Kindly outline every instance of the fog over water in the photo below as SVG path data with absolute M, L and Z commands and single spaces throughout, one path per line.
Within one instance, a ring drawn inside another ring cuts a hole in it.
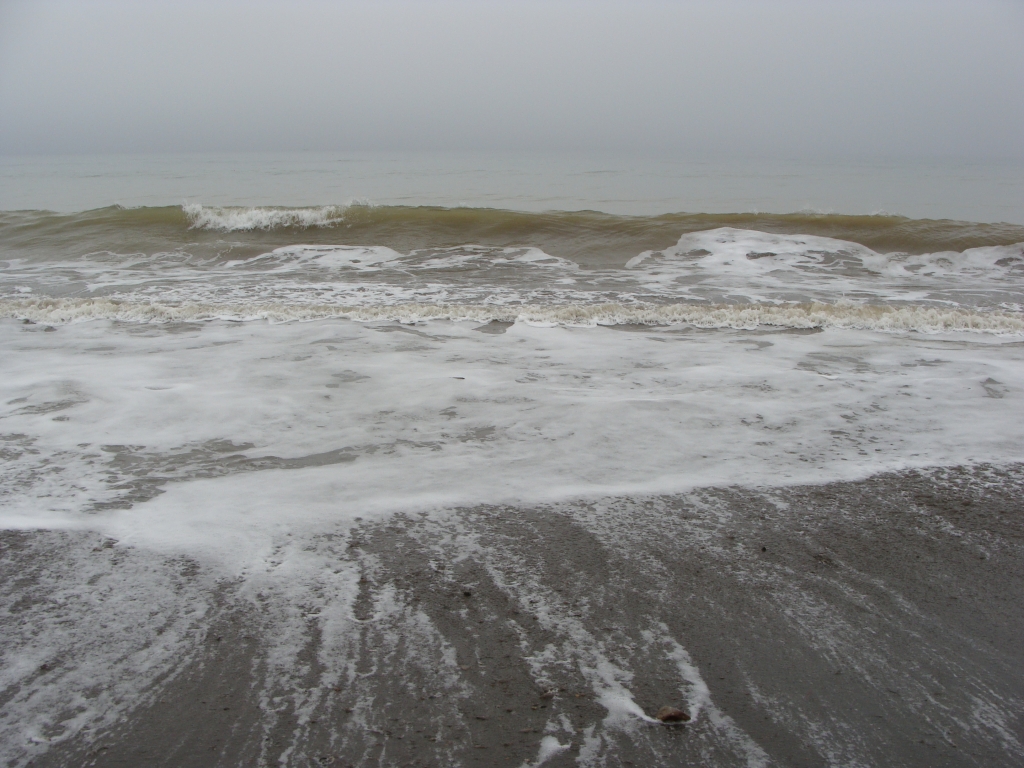
M 253 3 L 8 2 L 0 3 L 0 154 L 271 150 L 444 149 L 592 149 L 724 156 L 1023 158 L 1024 154 L 1024 62 L 1018 52 L 1024 33 L 1024 6 L 1017 2 L 651 2 L 629 3 L 424 1 Z

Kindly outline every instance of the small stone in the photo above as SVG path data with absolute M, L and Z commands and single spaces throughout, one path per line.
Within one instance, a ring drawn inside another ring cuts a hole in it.
M 656 719 L 664 723 L 672 723 L 685 722 L 691 719 L 687 713 L 679 709 L 669 706 L 664 706 L 655 715 Z
M 539 696 L 543 699 L 553 699 L 558 692 L 558 688 L 549 688 Z
M 472 591 L 467 589 L 463 591 L 463 596 L 468 598 L 472 596 Z

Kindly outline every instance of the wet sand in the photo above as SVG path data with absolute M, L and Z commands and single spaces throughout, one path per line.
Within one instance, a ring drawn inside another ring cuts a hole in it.
M 223 580 L 197 563 L 135 550 L 82 532 L 5 532 L 0 539 L 0 646 L 45 630 L 72 594 L 83 594 L 116 571 L 140 569 L 181 599 L 140 606 L 101 604 L 95 610 L 134 610 L 155 628 L 183 621 L 181 606 L 193 600 L 205 606 L 188 624 L 178 664 L 124 706 L 115 723 L 82 729 L 54 727 L 47 743 L 27 741 L 14 766 L 522 766 L 548 755 L 544 765 L 1014 766 L 1024 763 L 1024 466 L 892 473 L 857 482 L 769 490 L 711 489 L 673 497 L 604 500 L 526 509 L 487 507 L 401 517 L 308 542 L 361 573 L 355 604 L 276 605 L 273 593 L 248 594 L 243 583 Z M 288 659 L 273 651 L 281 611 L 299 617 L 302 650 Z M 641 719 L 633 705 L 650 715 L 666 704 L 692 713 L 690 723 L 669 726 Z M 61 686 L 65 662 L 58 657 L 42 664 L 25 686 Z M 22 690 L 0 692 L 1 713 Z M 123 675 L 138 674 L 126 661 Z

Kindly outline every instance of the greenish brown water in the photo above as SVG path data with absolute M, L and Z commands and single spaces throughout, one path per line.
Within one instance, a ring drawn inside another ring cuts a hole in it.
M 920 219 L 883 215 L 729 213 L 678 213 L 650 216 L 631 216 L 589 211 L 535 213 L 484 208 L 461 208 L 353 205 L 310 208 L 210 208 L 173 206 L 133 208 L 111 207 L 70 214 L 45 211 L 0 212 L 0 248 L 5 253 L 39 258 L 75 256 L 96 251 L 131 253 L 187 250 L 194 255 L 243 258 L 295 243 L 382 246 L 405 252 L 423 248 L 446 248 L 472 244 L 494 247 L 536 247 L 553 256 L 568 259 L 586 267 L 618 267 L 642 251 L 667 249 L 683 234 L 725 227 L 788 235 L 804 234 L 854 242 L 881 253 L 920 254 L 1024 243 L 1024 225 Z

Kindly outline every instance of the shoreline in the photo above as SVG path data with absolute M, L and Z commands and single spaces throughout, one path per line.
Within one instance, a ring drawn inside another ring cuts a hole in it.
M 197 562 L 118 545 L 90 532 L 3 532 L 1 639 L 11 661 L 29 662 L 36 637 L 71 619 L 64 645 L 0 695 L 8 764 L 37 766 L 448 765 L 483 766 L 560 765 L 1016 765 L 1024 758 L 1024 566 L 1024 464 L 891 472 L 860 481 L 772 489 L 712 488 L 675 496 L 603 499 L 530 508 L 476 507 L 362 523 L 347 536 L 325 532 L 301 543 L 337 568 L 230 581 Z M 111 658 L 105 690 L 86 690 L 84 668 L 102 656 L 104 611 L 136 628 Z M 684 726 L 665 726 L 648 720 L 665 705 L 681 707 L 694 717 Z M 107 583 L 138 585 L 97 598 Z M 65 708 L 46 712 L 47 694 Z

